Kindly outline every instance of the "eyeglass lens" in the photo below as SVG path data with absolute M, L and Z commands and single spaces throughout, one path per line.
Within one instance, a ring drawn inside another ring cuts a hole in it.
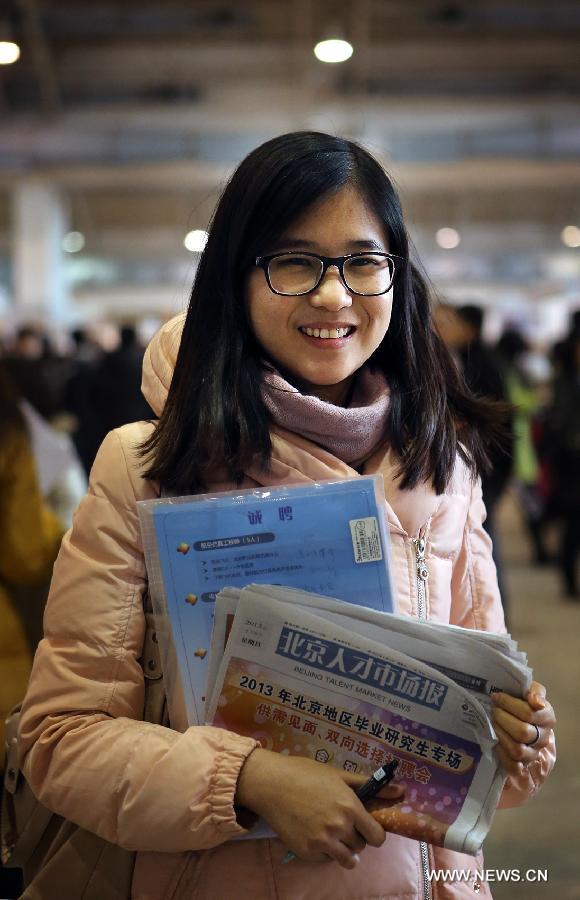
M 272 290 L 291 295 L 305 293 L 315 288 L 320 279 L 324 264 L 315 257 L 297 254 L 276 256 L 269 262 L 269 276 Z M 393 260 L 371 253 L 347 259 L 344 264 L 344 278 L 349 288 L 357 294 L 369 295 L 385 293 L 389 288 L 393 279 L 394 269 Z

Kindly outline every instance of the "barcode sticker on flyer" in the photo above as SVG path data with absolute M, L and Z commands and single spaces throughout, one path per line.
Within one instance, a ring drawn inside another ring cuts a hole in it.
M 383 558 L 378 522 L 375 516 L 366 518 L 354 519 L 349 521 L 351 533 L 355 563 L 368 563 L 382 560 Z

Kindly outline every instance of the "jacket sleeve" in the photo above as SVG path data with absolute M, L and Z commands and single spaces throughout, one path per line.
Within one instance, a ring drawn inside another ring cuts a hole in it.
M 450 623 L 464 627 L 498 633 L 506 633 L 503 611 L 491 549 L 491 540 L 483 527 L 486 512 L 482 497 L 481 484 L 479 478 L 473 486 L 461 549 L 454 566 L 451 589 L 452 594 Z M 526 767 L 520 776 L 511 776 L 507 778 L 500 800 L 499 807 L 511 807 L 524 804 L 537 792 L 552 769 L 555 761 L 555 742 L 553 733 L 550 742 L 540 753 L 539 759 Z
M 190 727 L 183 733 L 141 721 L 144 697 L 143 674 L 140 664 L 145 628 L 142 597 L 146 581 L 135 496 L 135 466 L 128 465 L 123 428 L 107 436 L 94 463 L 87 494 L 76 513 L 72 530 L 66 534 L 56 565 L 45 616 L 45 636 L 39 646 L 22 712 L 19 741 L 24 773 L 37 797 L 49 808 L 85 828 L 127 849 L 178 852 L 212 847 L 245 830 L 237 823 L 233 802 L 239 770 L 258 742 L 217 728 L 202 726 Z

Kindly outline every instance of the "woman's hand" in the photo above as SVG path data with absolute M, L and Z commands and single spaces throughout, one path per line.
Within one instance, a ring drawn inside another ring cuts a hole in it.
M 546 698 L 545 686 L 533 681 L 526 699 L 519 699 L 503 692 L 492 692 L 491 697 L 494 704 L 493 722 L 499 741 L 496 748 L 500 761 L 508 775 L 519 775 L 527 765 L 539 758 L 540 751 L 548 744 L 556 721 L 553 708 Z
M 365 777 L 353 775 L 303 757 L 291 757 L 258 748 L 250 754 L 241 770 L 234 803 L 247 807 L 265 819 L 287 848 L 293 850 L 298 858 L 311 862 L 334 860 L 347 869 L 353 869 L 359 861 L 358 854 L 368 845 L 380 847 L 385 839 L 385 830 L 373 818 L 357 797 L 353 789 L 367 781 Z M 387 803 L 389 799 L 400 799 L 404 791 L 400 785 L 389 785 L 379 793 Z

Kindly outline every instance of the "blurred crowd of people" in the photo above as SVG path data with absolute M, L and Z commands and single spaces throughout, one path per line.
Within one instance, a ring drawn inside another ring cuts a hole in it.
M 84 471 L 88 474 L 98 448 L 108 431 L 128 422 L 150 417 L 153 413 L 140 392 L 142 362 L 144 347 L 140 344 L 135 326 L 125 325 L 119 329 L 117 348 L 108 351 L 87 331 L 79 329 L 70 332 L 68 352 L 56 352 L 47 335 L 35 326 L 23 326 L 17 331 L 12 342 L 0 347 L 0 359 L 17 392 L 45 421 L 70 434 Z
M 497 533 L 495 517 L 498 502 L 508 487 L 512 486 L 518 497 L 530 542 L 532 565 L 556 565 L 560 574 L 563 597 L 573 600 L 580 599 L 578 568 L 580 545 L 578 523 L 580 519 L 580 309 L 572 314 L 568 334 L 545 353 L 543 364 L 538 366 L 539 353 L 516 327 L 507 327 L 495 345 L 486 344 L 483 339 L 484 309 L 475 305 L 452 306 L 442 303 L 436 311 L 437 328 L 453 355 L 468 385 L 474 393 L 511 404 L 507 419 L 506 445 L 492 454 L 490 471 L 482 476 L 483 495 L 487 511 L 486 527 L 494 543 L 494 553 L 506 614 L 509 608 L 504 580 L 502 576 L 501 539 Z M 555 527 L 559 535 L 555 541 L 548 540 L 548 533 Z

